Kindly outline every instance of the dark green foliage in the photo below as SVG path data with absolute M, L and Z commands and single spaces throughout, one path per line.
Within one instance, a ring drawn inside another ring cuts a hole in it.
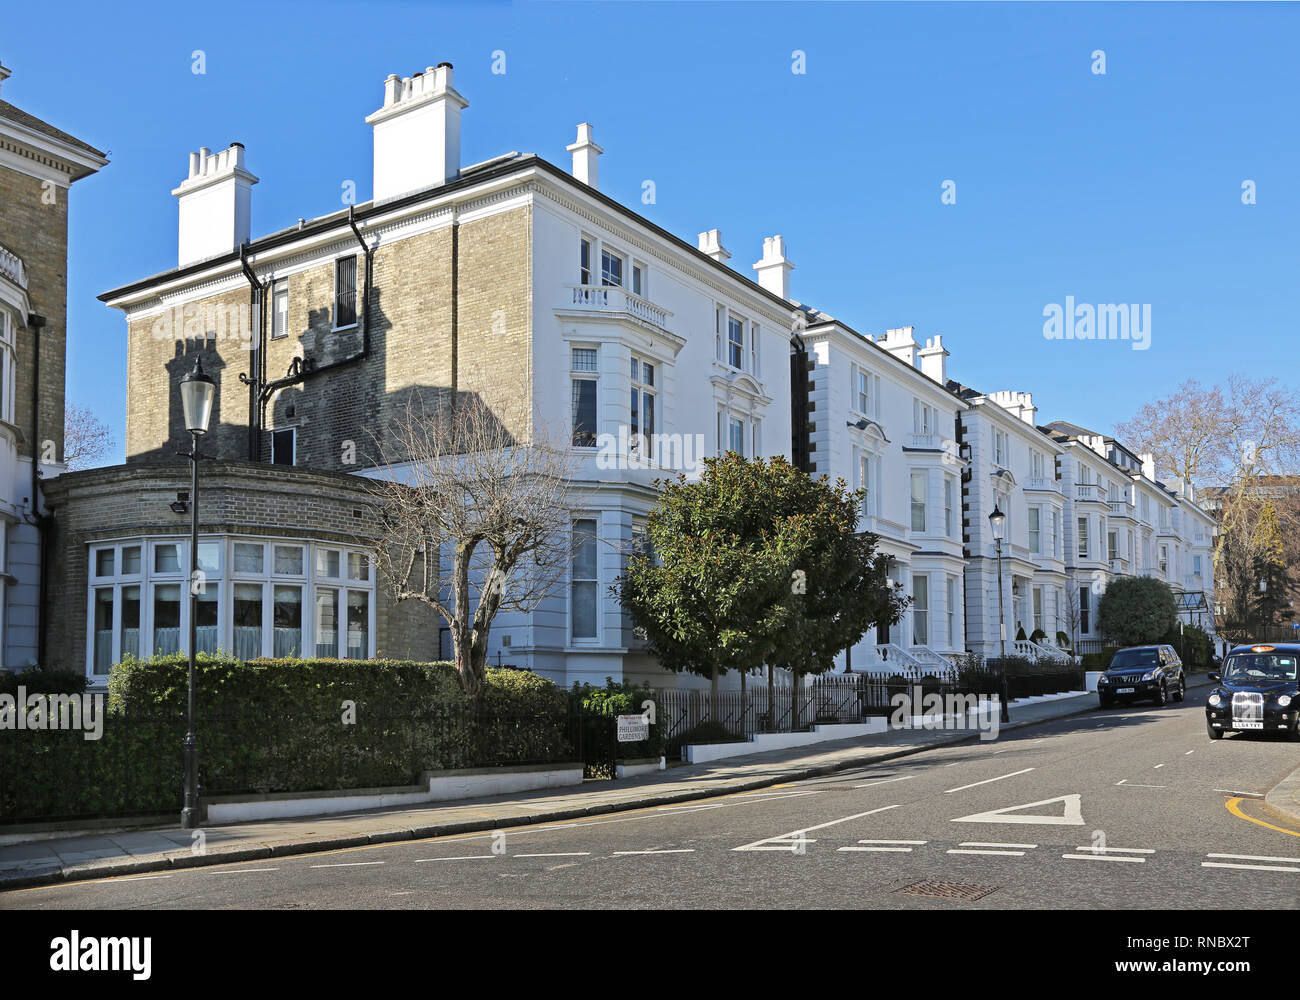
M 589 684 L 574 685 L 571 696 L 575 709 L 585 713 L 584 748 L 587 764 L 585 777 L 612 777 L 614 761 L 658 758 L 664 754 L 662 726 L 656 717 L 649 727 L 649 738 L 642 741 L 618 743 L 616 717 L 620 715 L 645 715 L 644 702 L 653 701 L 653 694 L 649 689 L 624 682 L 615 682 L 607 676 L 605 687 L 595 687 Z
M 1101 633 L 1117 644 L 1123 647 L 1156 643 L 1177 624 L 1177 604 L 1172 589 L 1165 582 L 1152 577 L 1131 577 L 1120 577 L 1111 581 L 1102 595 L 1098 606 L 1097 623 Z
M 0 694 L 8 694 L 16 697 L 19 686 L 24 687 L 26 695 L 41 694 L 81 694 L 85 689 L 89 680 L 84 673 L 36 666 L 14 673 L 0 672 Z
M 751 668 L 765 663 L 807 674 L 828 670 L 835 655 L 855 642 L 874 624 L 897 620 L 902 604 L 886 586 L 888 559 L 874 555 L 874 537 L 857 532 L 860 497 L 841 482 L 814 481 L 781 458 L 750 461 L 730 452 L 725 457 L 705 459 L 706 470 L 697 482 L 679 478 L 661 484 L 662 493 L 646 524 L 647 550 L 632 554 L 617 589 L 623 605 L 663 667 L 716 678 L 730 670 Z
M 524 671 L 488 668 L 485 692 L 477 703 L 465 694 L 452 664 L 367 660 L 237 660 L 227 655 L 198 655 L 196 665 L 196 715 L 202 796 L 412 785 L 423 770 L 573 761 L 572 721 L 567 695 L 547 679 Z M 79 731 L 0 731 L 0 821 L 77 815 L 169 811 L 179 808 L 188 662 L 183 654 L 122 662 L 110 672 L 109 707 L 102 739 L 87 742 Z

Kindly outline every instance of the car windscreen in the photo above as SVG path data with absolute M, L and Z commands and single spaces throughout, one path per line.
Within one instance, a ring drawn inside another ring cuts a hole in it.
M 1110 665 L 1110 669 L 1150 666 L 1156 666 L 1159 662 L 1157 649 L 1131 649 L 1129 650 L 1121 650 L 1115 653 Z
M 1297 680 L 1297 658 L 1293 653 L 1238 653 L 1229 655 L 1225 661 L 1222 676 L 1224 681 L 1234 681 L 1242 683 Z

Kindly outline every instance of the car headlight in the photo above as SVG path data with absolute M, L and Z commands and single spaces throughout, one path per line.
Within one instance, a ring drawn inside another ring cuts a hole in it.
M 1098 679 L 1098 685 L 1104 685 L 1109 683 L 1108 677 L 1103 673 Z
M 1284 708 L 1288 707 L 1292 701 L 1292 696 L 1288 694 L 1285 694 L 1278 696 L 1277 701 L 1278 706 Z
M 1154 679 L 1157 673 L 1153 670 L 1154 671 L 1149 671 L 1143 674 L 1141 679 L 1144 681 L 1148 681 Z
M 1213 693 L 1209 697 L 1207 701 L 1210 706 L 1215 707 L 1219 706 L 1224 701 L 1221 695 L 1217 693 Z

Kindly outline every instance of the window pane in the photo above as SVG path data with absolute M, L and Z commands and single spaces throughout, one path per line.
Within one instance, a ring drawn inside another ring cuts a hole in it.
M 154 572 L 180 572 L 179 553 L 179 546 L 175 544 L 161 544 L 154 547 Z
M 653 435 L 655 432 L 655 395 L 648 393 L 643 393 L 644 410 L 643 417 L 644 426 L 642 431 L 647 435 Z
M 353 325 L 356 321 L 356 257 L 348 257 L 336 261 L 335 327 L 343 327 Z
M 243 661 L 262 656 L 262 616 L 263 586 L 259 584 L 235 584 L 234 589 L 233 616 L 233 644 L 235 656 Z
M 94 652 L 93 667 L 95 675 L 104 675 L 109 672 L 113 663 L 113 639 L 114 593 L 113 588 L 104 588 L 95 591 L 94 624 Z
M 595 519 L 581 519 L 574 522 L 574 558 L 571 571 L 571 603 L 572 637 L 577 638 L 595 638 L 597 634 L 596 620 L 597 572 L 597 554 L 596 523 Z
M 318 588 L 316 592 L 316 631 L 315 656 L 323 658 L 333 658 L 338 656 L 338 590 Z
M 111 576 L 114 574 L 115 554 L 115 550 L 111 548 L 97 550 L 95 564 L 95 575 L 101 577 Z
M 594 447 L 596 442 L 596 382 L 588 379 L 573 379 L 572 386 L 573 427 L 572 444 L 579 447 Z
M 122 564 L 121 571 L 123 575 L 138 575 L 141 570 L 141 553 L 139 545 L 122 548 Z
M 356 659 L 366 659 L 369 654 L 369 593 L 362 591 L 349 590 L 347 597 L 348 630 L 347 639 L 347 658 Z
M 153 653 L 163 655 L 178 652 L 180 648 L 180 598 L 181 588 L 179 584 L 154 585 L 153 626 Z
M 301 656 L 303 650 L 302 641 L 302 588 L 295 586 L 275 586 L 274 591 L 273 613 L 274 617 L 274 640 L 273 655 L 277 657 Z
M 198 561 L 198 568 L 206 573 L 213 573 L 219 571 L 219 558 L 221 543 L 214 541 L 200 541 L 197 549 Z
M 139 634 L 141 609 L 140 586 L 122 587 L 121 634 L 121 646 L 120 655 L 124 658 L 128 656 L 138 656 L 140 651 L 139 646 Z
M 274 545 L 274 563 L 273 570 L 275 574 L 286 575 L 303 575 L 303 548 L 298 546 Z
M 589 371 L 593 372 L 597 370 L 597 350 L 593 348 L 573 348 L 572 353 L 572 369 L 576 371 Z
M 262 573 L 264 569 L 264 546 L 257 543 L 234 543 L 234 571 L 238 573 Z
M 334 579 L 339 576 L 340 564 L 340 554 L 338 550 L 316 549 L 316 575 Z
M 347 556 L 348 579 L 358 581 L 368 581 L 370 577 L 370 566 L 367 553 L 349 552 Z
M 287 282 L 277 282 L 273 294 L 272 337 L 277 338 L 287 335 L 288 329 L 288 303 L 289 303 Z
M 203 592 L 197 595 L 196 620 L 196 642 L 195 647 L 197 652 L 216 653 L 219 643 L 219 588 L 217 584 L 207 582 Z

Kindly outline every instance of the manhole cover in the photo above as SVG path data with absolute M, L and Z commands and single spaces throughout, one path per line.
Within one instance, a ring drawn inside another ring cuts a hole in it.
M 997 890 L 997 886 L 933 880 L 926 880 L 907 885 L 894 892 L 929 897 L 975 901 Z

